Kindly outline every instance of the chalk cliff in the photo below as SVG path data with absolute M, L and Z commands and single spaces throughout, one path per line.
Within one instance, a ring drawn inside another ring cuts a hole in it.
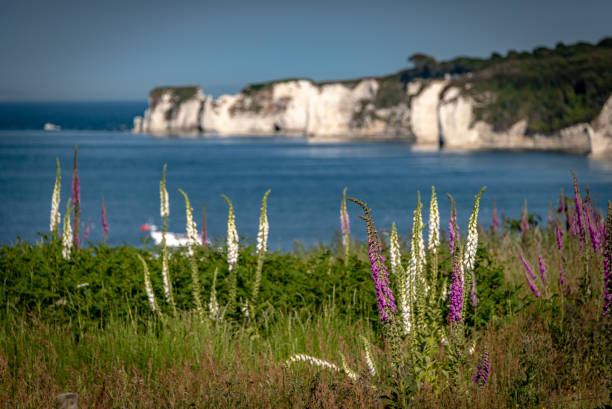
M 151 92 L 148 108 L 143 117 L 134 118 L 134 132 L 189 135 L 213 134 L 222 135 L 269 135 L 274 134 L 303 135 L 313 140 L 403 140 L 414 143 L 416 148 L 459 150 L 492 149 L 515 150 L 553 150 L 577 154 L 612 157 L 612 96 L 607 100 L 600 113 L 591 123 L 579 123 L 549 134 L 528 133 L 526 120 L 520 120 L 508 129 L 501 131 L 475 117 L 476 101 L 449 79 L 417 80 L 404 84 L 401 97 L 395 104 L 380 104 L 379 93 L 383 92 L 381 82 L 373 77 L 356 81 L 319 84 L 306 80 L 294 80 L 271 83 L 259 88 L 217 98 L 205 95 L 199 87 L 179 87 L 157 88 Z

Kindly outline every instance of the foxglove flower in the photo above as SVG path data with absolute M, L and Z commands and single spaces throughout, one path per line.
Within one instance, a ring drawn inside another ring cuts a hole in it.
M 552 207 L 551 201 L 550 203 L 549 201 L 548 218 L 548 222 L 549 226 L 552 226 L 553 224 Z
M 437 254 L 437 249 L 440 243 L 439 231 L 440 223 L 438 205 L 435 189 L 432 185 L 432 193 L 430 203 L 430 210 L 428 227 L 429 231 L 428 244 L 428 248 L 433 254 Z
M 228 246 L 227 259 L 228 267 L 230 272 L 233 270 L 237 263 L 238 257 L 239 241 L 235 222 L 235 218 L 232 204 L 230 200 L 227 196 L 223 195 L 222 196 L 228 205 L 228 211 L 227 234 L 227 248 Z
M 59 160 L 57 157 L 56 160 L 57 170 L 55 183 L 52 198 L 50 217 L 50 231 L 55 235 L 59 227 L 61 216 L 59 210 L 60 202 L 61 180 L 61 172 Z
M 172 283 L 170 275 L 168 259 L 168 254 L 166 242 L 166 236 L 168 224 L 169 210 L 169 196 L 166 187 L 166 174 L 167 166 L 165 163 L 162 172 L 162 178 L 160 182 L 160 215 L 162 219 L 162 244 L 162 275 L 164 294 L 166 302 L 171 306 L 175 317 L 177 313 L 172 291 Z
M 365 353 L 366 362 L 368 369 L 369 372 L 372 377 L 376 376 L 376 368 L 373 361 L 371 347 L 369 342 L 365 337 L 361 336 L 362 340 L 363 340 Z
M 461 253 L 458 250 L 453 256 L 453 268 L 451 278 L 449 297 L 449 321 L 453 323 L 462 321 L 463 297 L 463 279 Z
M 89 236 L 90 230 L 90 221 L 89 219 L 86 225 L 85 231 L 83 235 L 83 241 L 84 243 L 87 242 Z
M 488 379 L 490 371 L 489 356 L 488 350 L 484 349 L 480 362 L 477 367 L 477 371 L 472 381 L 477 385 L 484 387 Z
M 366 222 L 367 236 L 368 236 L 369 256 L 371 267 L 371 271 L 377 297 L 377 303 L 382 324 L 393 322 L 393 318 L 397 310 L 394 297 L 391 290 L 388 276 L 388 272 L 382 252 L 380 239 L 371 217 L 370 210 L 365 203 L 359 200 L 353 198 L 349 199 L 360 205 L 365 213 L 363 217 Z
M 198 244 L 198 237 L 196 227 L 192 215 L 192 210 L 188 196 L 181 188 L 179 192 L 184 196 L 186 209 L 186 229 L 188 241 L 188 252 L 190 256 L 191 273 L 192 283 L 192 291 L 196 310 L 202 321 L 204 318 L 204 312 L 200 295 L 201 290 L 200 289 L 199 278 L 197 265 L 195 257 L 195 249 Z
M 559 251 L 561 252 L 563 248 L 563 232 L 560 227 L 559 225 L 559 221 L 557 219 L 555 226 L 555 228 L 557 243 Z
M 475 273 L 474 269 L 477 249 L 478 247 L 478 222 L 477 222 L 479 210 L 479 203 L 482 195 L 486 188 L 484 186 L 475 197 L 473 210 L 469 220 L 467 241 L 464 258 L 463 272 L 466 276 L 470 275 L 470 288 L 472 304 L 473 306 L 477 306 L 476 292 Z
M 340 221 L 342 236 L 342 240 L 345 253 L 344 262 L 345 260 L 345 266 L 348 262 L 348 258 L 350 249 L 350 224 L 349 217 L 346 206 L 346 193 L 347 189 L 346 186 L 343 190 L 343 192 L 340 210 Z
M 66 212 L 64 216 L 64 222 L 62 238 L 62 257 L 66 260 L 70 258 L 70 255 L 73 243 L 73 237 L 71 225 L 70 214 L 71 211 L 70 206 L 70 202 L 67 202 L 66 208 Z
M 612 202 L 608 201 L 608 212 L 606 220 L 606 225 L 604 237 L 605 248 L 603 252 L 603 270 L 604 280 L 603 303 L 603 316 L 609 314 L 612 309 L 612 235 Z
M 337 372 L 340 372 L 340 368 L 334 364 L 308 355 L 301 354 L 297 354 L 290 357 L 286 362 L 288 365 L 295 362 L 299 362 L 299 361 L 308 363 L 314 366 L 330 370 Z
M 531 268 L 526 260 L 522 254 L 521 253 L 520 257 L 523 264 L 526 272 L 525 275 L 527 281 L 530 288 L 536 297 L 540 297 L 541 294 L 535 285 L 532 280 L 535 280 L 535 276 Z
M 355 381 L 359 378 L 356 372 L 350 369 L 343 354 L 341 353 L 340 352 L 342 366 L 344 372 L 351 380 Z
M 267 190 L 263 197 L 262 202 L 257 240 L 257 267 L 255 277 L 255 281 L 252 292 L 251 301 L 253 306 L 257 306 L 257 298 L 261 282 L 263 265 L 265 254 L 267 250 L 267 241 L 269 228 L 267 214 L 267 198 L 271 190 Z
M 449 194 L 446 195 L 450 198 L 451 206 L 451 211 L 449 221 L 449 245 L 450 253 L 454 255 L 455 247 L 455 243 L 459 241 L 459 229 L 456 220 L 456 208 L 454 198 Z
M 186 209 L 186 233 L 188 241 L 188 254 L 193 257 L 196 246 L 199 244 L 199 240 L 197 232 L 196 225 L 193 219 L 192 210 L 189 199 L 186 193 L 181 189 L 178 191 L 183 195 L 185 199 Z
M 149 270 L 146 262 L 143 257 L 139 254 L 137 254 L 138 258 L 139 258 L 143 265 L 144 273 L 144 281 L 145 289 L 150 307 L 153 312 L 161 314 L 161 311 L 160 311 L 156 301 L 154 292 L 150 278 Z
M 107 221 L 105 203 L 105 201 L 103 197 L 102 203 L 101 220 L 103 231 L 103 243 L 105 243 L 109 229 L 109 227 Z
M 166 176 L 167 164 L 164 164 L 162 174 L 162 178 L 160 182 L 160 215 L 163 219 L 169 217 L 169 196 L 166 187 Z

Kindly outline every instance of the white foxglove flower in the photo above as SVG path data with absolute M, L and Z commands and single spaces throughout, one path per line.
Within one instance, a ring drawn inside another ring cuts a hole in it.
M 149 270 L 145 260 L 140 254 L 136 254 L 141 261 L 143 265 L 144 273 L 144 279 L 145 291 L 147 295 L 148 301 L 153 312 L 156 313 L 160 313 L 160 311 L 155 300 L 155 296 L 150 278 Z
M 440 243 L 439 231 L 440 223 L 438 205 L 437 199 L 434 187 L 432 185 L 432 194 L 430 204 L 429 226 L 428 248 L 433 254 L 437 254 L 437 249 Z
M 364 343 L 365 357 L 369 372 L 372 377 L 376 376 L 376 370 L 372 356 L 372 353 L 369 341 L 364 337 L 362 335 L 361 337 Z
M 222 196 L 228 204 L 228 211 L 227 234 L 227 248 L 228 246 L 227 261 L 230 273 L 236 265 L 238 260 L 239 240 L 235 222 L 235 218 L 232 204 L 228 197 L 222 194 Z
M 59 159 L 56 159 L 57 169 L 56 179 L 52 196 L 51 210 L 50 217 L 50 232 L 56 232 L 59 226 L 61 218 L 61 215 L 59 211 L 60 201 L 61 179 L 61 173 Z
M 190 256 L 193 256 L 194 250 L 199 244 L 199 239 L 195 223 L 193 219 L 192 212 L 192 208 L 190 204 L 189 199 L 186 193 L 181 189 L 178 190 L 184 196 L 186 205 L 186 232 L 188 240 L 188 252 Z
M 357 373 L 350 369 L 343 354 L 341 353 L 340 353 L 343 370 L 345 373 L 351 380 L 355 381 L 359 378 L 358 377 Z
M 477 221 L 479 209 L 479 203 L 481 196 L 485 189 L 484 186 L 477 195 L 476 194 L 473 211 L 469 220 L 467 242 L 465 251 L 464 266 L 464 274 L 472 272 L 474 267 L 477 248 L 478 246 L 478 238 Z
M 73 244 L 73 236 L 71 224 L 70 211 L 71 213 L 70 204 L 69 200 L 66 207 L 66 212 L 64 218 L 64 222 L 62 238 L 62 255 L 65 260 L 69 259 L 71 251 Z
M 262 202 L 261 212 L 260 216 L 258 233 L 257 238 L 257 251 L 258 255 L 263 255 L 267 250 L 267 244 L 269 228 L 268 220 L 267 215 L 267 198 L 271 190 L 268 190 L 264 195 Z M 229 225 L 228 230 L 229 232 Z
M 301 354 L 297 354 L 290 357 L 285 363 L 289 364 L 300 361 L 305 362 L 318 367 L 338 372 L 340 371 L 340 368 L 334 364 L 308 355 Z

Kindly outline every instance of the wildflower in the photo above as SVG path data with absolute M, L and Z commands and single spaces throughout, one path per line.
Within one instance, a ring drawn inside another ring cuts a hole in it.
M 200 288 L 198 270 L 195 257 L 195 248 L 198 244 L 197 230 L 192 216 L 192 210 L 188 196 L 181 188 L 179 192 L 184 196 L 186 209 L 186 229 L 188 240 L 188 252 L 190 256 L 191 273 L 192 283 L 192 291 L 196 310 L 202 320 L 204 319 L 204 313 L 200 296 Z
M 543 259 L 541 255 L 538 255 L 538 262 L 539 266 L 540 276 L 542 283 L 546 283 L 546 275 L 548 267 L 544 264 Z
M 486 187 L 483 187 L 475 197 L 475 200 L 473 210 L 469 220 L 467 242 L 465 251 L 464 266 L 464 274 L 471 274 L 471 297 L 473 306 L 477 305 L 476 294 L 475 276 L 474 269 L 475 261 L 478 244 L 478 239 L 477 220 L 478 216 L 480 199 Z
M 231 303 L 235 302 L 237 289 L 237 273 L 235 268 L 237 264 L 239 248 L 238 236 L 235 223 L 235 218 L 232 204 L 228 196 L 222 195 L 223 199 L 227 202 L 228 206 L 227 238 L 227 257 L 228 269 L 230 273 L 230 285 L 229 283 L 230 291 L 229 298 Z
M 62 257 L 65 259 L 69 259 L 73 243 L 73 237 L 71 225 L 70 214 L 72 210 L 70 207 L 70 202 L 67 202 L 66 208 L 66 212 L 64 216 L 64 222 L 62 238 Z
M 527 280 L 529 286 L 532 291 L 536 297 L 540 297 L 540 293 L 535 285 L 532 280 L 534 280 L 535 276 L 532 271 L 531 268 L 528 263 L 525 259 L 523 255 L 521 253 L 520 257 L 523 264 L 525 268 L 526 272 L 525 276 Z
M 193 256 L 195 247 L 199 244 L 198 236 L 195 222 L 193 221 L 192 210 L 187 194 L 181 189 L 178 190 L 183 195 L 185 199 L 186 209 L 186 233 L 188 240 L 188 252 L 190 256 Z
M 436 196 L 435 189 L 432 185 L 432 193 L 430 203 L 430 211 L 428 228 L 429 230 L 428 244 L 428 248 L 433 254 L 437 254 L 437 248 L 440 242 L 439 233 L 439 228 L 440 224 L 438 206 L 437 198 Z
M 166 187 L 166 176 L 167 164 L 164 164 L 162 172 L 162 178 L 160 182 L 160 216 L 163 218 L 168 218 L 170 210 L 169 209 L 169 196 Z
M 235 223 L 235 218 L 232 204 L 230 200 L 227 196 L 223 195 L 222 196 L 228 205 L 228 211 L 227 234 L 227 245 L 228 249 L 227 258 L 228 267 L 230 272 L 233 270 L 237 263 L 238 257 L 238 247 L 239 245 L 238 236 Z
M 340 222 L 342 235 L 342 239 L 343 245 L 345 252 L 345 258 L 344 256 L 345 266 L 348 262 L 348 258 L 350 249 L 350 225 L 349 216 L 346 207 L 346 193 L 347 189 L 346 186 L 343 190 L 341 205 L 340 210 Z
M 463 282 L 462 265 L 461 254 L 458 250 L 453 256 L 452 270 L 450 290 L 449 301 L 449 321 L 453 323 L 462 321 L 463 295 Z
M 558 248 L 560 252 L 562 251 L 563 247 L 563 231 L 560 229 L 559 222 L 557 219 L 555 225 L 555 229 L 556 235 Z
M 612 235 L 612 202 L 608 201 L 608 212 L 606 220 L 606 227 L 604 233 L 605 248 L 603 252 L 603 260 L 604 269 L 603 267 L 604 280 L 603 303 L 603 316 L 607 315 L 612 309 Z
M 74 242 L 75 248 L 79 248 L 79 227 L 80 205 L 80 184 L 78 175 L 77 170 L 77 164 L 78 154 L 77 145 L 75 145 L 74 157 L 72 177 L 72 203 L 74 210 Z
M 102 204 L 102 210 L 101 214 L 103 233 L 103 243 L 105 243 L 109 229 L 106 216 L 106 211 L 104 198 L 103 197 Z
M 363 336 L 361 336 L 362 340 L 363 340 L 365 353 L 366 363 L 371 376 L 373 377 L 376 376 L 376 370 L 372 356 L 372 353 L 370 344 L 368 340 Z
M 447 194 L 451 202 L 451 210 L 449 222 L 449 242 L 450 254 L 454 254 L 455 247 L 455 243 L 459 241 L 459 230 L 458 226 L 456 222 L 456 208 L 454 198 L 449 194 Z
M 492 219 L 492 228 L 493 232 L 497 232 L 499 225 L 499 221 L 497 212 L 496 203 L 495 199 L 493 200 Z
M 216 294 L 216 284 L 218 272 L 218 268 L 215 268 L 213 276 L 213 280 L 211 288 L 211 292 L 209 304 L 209 315 L 212 320 L 220 319 L 221 318 L 219 305 L 217 301 Z
M 301 354 L 297 354 L 290 357 L 286 362 L 288 365 L 295 362 L 302 361 L 321 368 L 328 369 L 333 371 L 340 372 L 340 368 L 334 364 L 308 355 Z
M 488 351 L 485 347 L 480 362 L 477 367 L 477 371 L 472 381 L 477 385 L 484 387 L 486 384 L 490 372 L 489 355 Z
M 61 180 L 61 172 L 59 160 L 60 159 L 56 158 L 56 162 L 57 168 L 56 178 L 53 192 L 52 197 L 51 209 L 50 218 L 50 230 L 53 234 L 57 233 L 58 227 L 60 223 L 61 215 L 59 211 L 60 202 Z
M 548 218 L 548 222 L 549 226 L 552 226 L 553 224 L 552 207 L 552 205 L 550 201 L 549 201 Z
M 390 286 L 387 269 L 382 252 L 379 235 L 370 216 L 370 210 L 364 202 L 352 198 L 350 199 L 361 206 L 365 214 L 364 218 L 366 222 L 371 270 L 377 297 L 377 303 L 382 323 L 393 322 L 393 316 L 397 311 L 394 298 Z
M 350 369 L 343 354 L 341 353 L 340 353 L 343 370 L 345 373 L 351 380 L 355 381 L 359 378 L 358 377 L 357 373 Z
M 155 299 L 155 296 L 150 278 L 149 270 L 146 262 L 143 257 L 139 254 L 137 254 L 138 258 L 139 258 L 143 265 L 144 273 L 144 279 L 145 289 L 149 303 L 151 308 L 154 313 L 161 313 Z
M 258 233 L 257 238 L 257 251 L 258 255 L 263 255 L 267 250 L 267 243 L 269 228 L 268 220 L 267 215 L 267 198 L 271 190 L 267 190 L 263 197 L 260 216 Z

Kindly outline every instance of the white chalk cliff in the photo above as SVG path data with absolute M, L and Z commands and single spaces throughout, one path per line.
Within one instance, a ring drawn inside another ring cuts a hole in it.
M 377 79 L 369 78 L 350 83 L 317 84 L 307 80 L 296 80 L 273 83 L 259 89 L 213 98 L 204 94 L 200 88 L 165 88 L 152 91 L 145 115 L 134 119 L 134 132 L 157 134 L 198 135 L 206 134 L 229 135 L 269 135 L 277 133 L 287 135 L 302 135 L 315 140 L 350 140 L 359 139 L 382 140 L 405 140 L 413 143 L 416 148 L 459 150 L 494 149 L 515 150 L 549 150 L 608 157 L 612 157 L 612 95 L 606 102 L 598 116 L 590 123 L 580 123 L 550 134 L 526 134 L 527 124 L 523 119 L 504 131 L 497 131 L 489 124 L 475 119 L 475 101 L 447 80 L 419 80 L 407 83 L 405 88 L 406 98 L 394 105 L 382 107 L 377 105 L 381 84 Z

